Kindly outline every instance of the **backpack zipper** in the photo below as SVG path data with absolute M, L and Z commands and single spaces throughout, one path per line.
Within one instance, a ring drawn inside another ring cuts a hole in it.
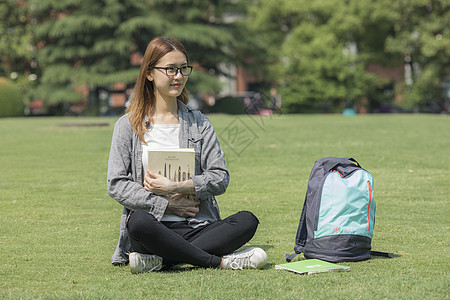
M 339 171 L 335 170 L 331 171 L 334 172 L 338 173 L 342 178 L 344 177 Z
M 371 188 L 370 181 L 367 181 L 369 195 L 369 199 L 367 212 L 368 224 L 368 231 L 370 231 L 370 216 L 369 211 L 370 213 L 371 197 Z

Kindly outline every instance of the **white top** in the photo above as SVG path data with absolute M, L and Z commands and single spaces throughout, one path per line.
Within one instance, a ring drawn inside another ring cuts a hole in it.
M 147 144 L 142 143 L 142 151 L 143 149 L 142 161 L 144 170 L 147 170 L 148 166 L 148 158 L 147 151 L 150 150 L 166 149 L 171 148 L 179 148 L 179 134 L 180 124 L 152 124 L 149 130 L 144 136 L 145 141 Z M 162 221 L 183 221 L 187 219 L 175 215 L 165 214 L 161 220 Z
M 144 135 L 144 139 L 147 144 L 142 143 L 143 152 L 142 159 L 144 170 L 147 170 L 148 166 L 148 161 L 147 150 L 155 150 L 173 148 L 179 148 L 179 134 L 180 124 L 152 124 L 148 132 Z

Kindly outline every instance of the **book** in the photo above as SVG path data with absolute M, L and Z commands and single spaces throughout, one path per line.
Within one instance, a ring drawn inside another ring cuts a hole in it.
M 302 274 L 310 274 L 326 272 L 333 271 L 349 271 L 351 267 L 339 265 L 317 259 L 307 259 L 305 260 L 276 265 L 274 269 L 286 270 L 297 273 Z
M 170 149 L 148 150 L 148 170 L 158 174 L 162 175 L 172 181 L 179 182 L 190 179 L 195 173 L 195 150 L 192 148 L 174 148 Z

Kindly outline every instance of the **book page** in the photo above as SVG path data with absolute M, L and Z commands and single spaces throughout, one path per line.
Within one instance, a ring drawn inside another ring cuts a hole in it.
M 179 149 L 155 150 L 148 150 L 148 169 L 165 177 L 172 181 L 179 182 L 191 179 L 195 172 L 195 151 L 191 148 L 181 148 Z

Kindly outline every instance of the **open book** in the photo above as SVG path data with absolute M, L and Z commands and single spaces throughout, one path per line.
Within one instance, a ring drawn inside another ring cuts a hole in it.
M 311 274 L 324 272 L 335 271 L 349 271 L 351 267 L 339 265 L 317 259 L 307 259 L 304 260 L 293 262 L 277 265 L 276 264 L 275 269 L 279 269 L 286 270 L 297 273 L 302 274 Z
M 179 182 L 190 179 L 195 173 L 195 150 L 192 148 L 173 148 L 175 149 L 157 150 L 148 150 L 148 169 L 165 177 L 172 181 Z

